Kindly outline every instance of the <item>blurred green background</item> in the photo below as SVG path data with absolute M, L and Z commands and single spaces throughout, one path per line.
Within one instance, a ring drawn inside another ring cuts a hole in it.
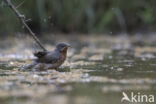
M 32 21 L 27 22 L 34 32 L 40 34 L 47 32 L 46 33 L 54 32 L 67 33 L 83 33 L 87 34 L 94 33 L 104 33 L 108 34 L 121 33 L 125 33 L 148 32 L 154 32 L 156 27 L 156 0 L 25 0 L 23 4 L 18 9 L 21 13 L 25 15 L 27 19 L 29 19 Z M 4 35 L 9 33 L 24 32 L 25 32 L 16 16 L 14 14 L 5 4 L 2 0 L 0 0 L 0 35 Z M 24 0 L 10 0 L 15 4 L 13 5 L 18 6 Z

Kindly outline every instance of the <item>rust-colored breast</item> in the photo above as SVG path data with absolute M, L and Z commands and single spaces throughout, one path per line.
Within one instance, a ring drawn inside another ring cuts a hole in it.
M 60 52 L 61 54 L 61 58 L 60 56 L 61 60 L 62 61 L 64 62 L 66 58 L 67 53 L 67 49 L 63 50 L 65 51 Z
M 56 63 L 53 65 L 57 67 L 63 64 L 66 59 L 67 51 L 67 49 L 61 52 L 60 53 L 60 58 L 57 63 Z

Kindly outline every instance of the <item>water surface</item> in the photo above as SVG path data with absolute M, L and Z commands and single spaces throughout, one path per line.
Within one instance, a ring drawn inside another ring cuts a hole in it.
M 1 46 L 0 53 L 0 102 L 3 104 L 69 104 L 121 104 L 122 94 L 124 91 L 129 97 L 132 92 L 136 94 L 156 95 L 156 40 L 155 36 L 147 37 L 139 37 L 118 36 L 114 37 L 106 36 L 100 35 L 102 36 L 92 36 L 86 37 L 82 36 L 76 37 L 67 36 L 67 37 L 58 36 L 57 39 L 59 41 L 65 41 L 71 44 L 73 48 L 69 49 L 68 57 L 67 61 L 57 70 L 52 69 L 43 71 L 31 71 L 33 70 L 19 71 L 22 66 L 26 65 L 32 62 L 33 57 L 32 52 L 40 49 L 34 47 L 32 40 L 29 38 L 11 38 L 1 41 L 0 48 Z M 47 39 L 45 45 L 48 50 L 54 49 L 54 45 L 52 41 Z M 129 102 L 125 101 L 124 104 L 129 104 Z M 146 104 L 146 102 L 141 103 Z

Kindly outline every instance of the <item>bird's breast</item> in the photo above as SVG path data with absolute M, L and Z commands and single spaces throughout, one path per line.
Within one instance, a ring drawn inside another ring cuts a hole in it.
M 65 61 L 66 57 L 66 53 L 61 53 L 60 56 L 60 61 L 63 62 Z

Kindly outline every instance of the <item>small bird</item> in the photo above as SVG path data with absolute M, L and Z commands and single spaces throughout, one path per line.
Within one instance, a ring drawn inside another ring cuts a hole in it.
M 35 52 L 34 55 L 37 59 L 35 59 L 33 63 L 25 67 L 26 69 L 30 68 L 39 69 L 48 69 L 50 68 L 55 69 L 62 65 L 66 59 L 67 53 L 67 51 L 70 46 L 69 44 L 65 43 L 59 43 L 55 46 L 57 47 L 53 50 L 55 51 L 43 51 Z

